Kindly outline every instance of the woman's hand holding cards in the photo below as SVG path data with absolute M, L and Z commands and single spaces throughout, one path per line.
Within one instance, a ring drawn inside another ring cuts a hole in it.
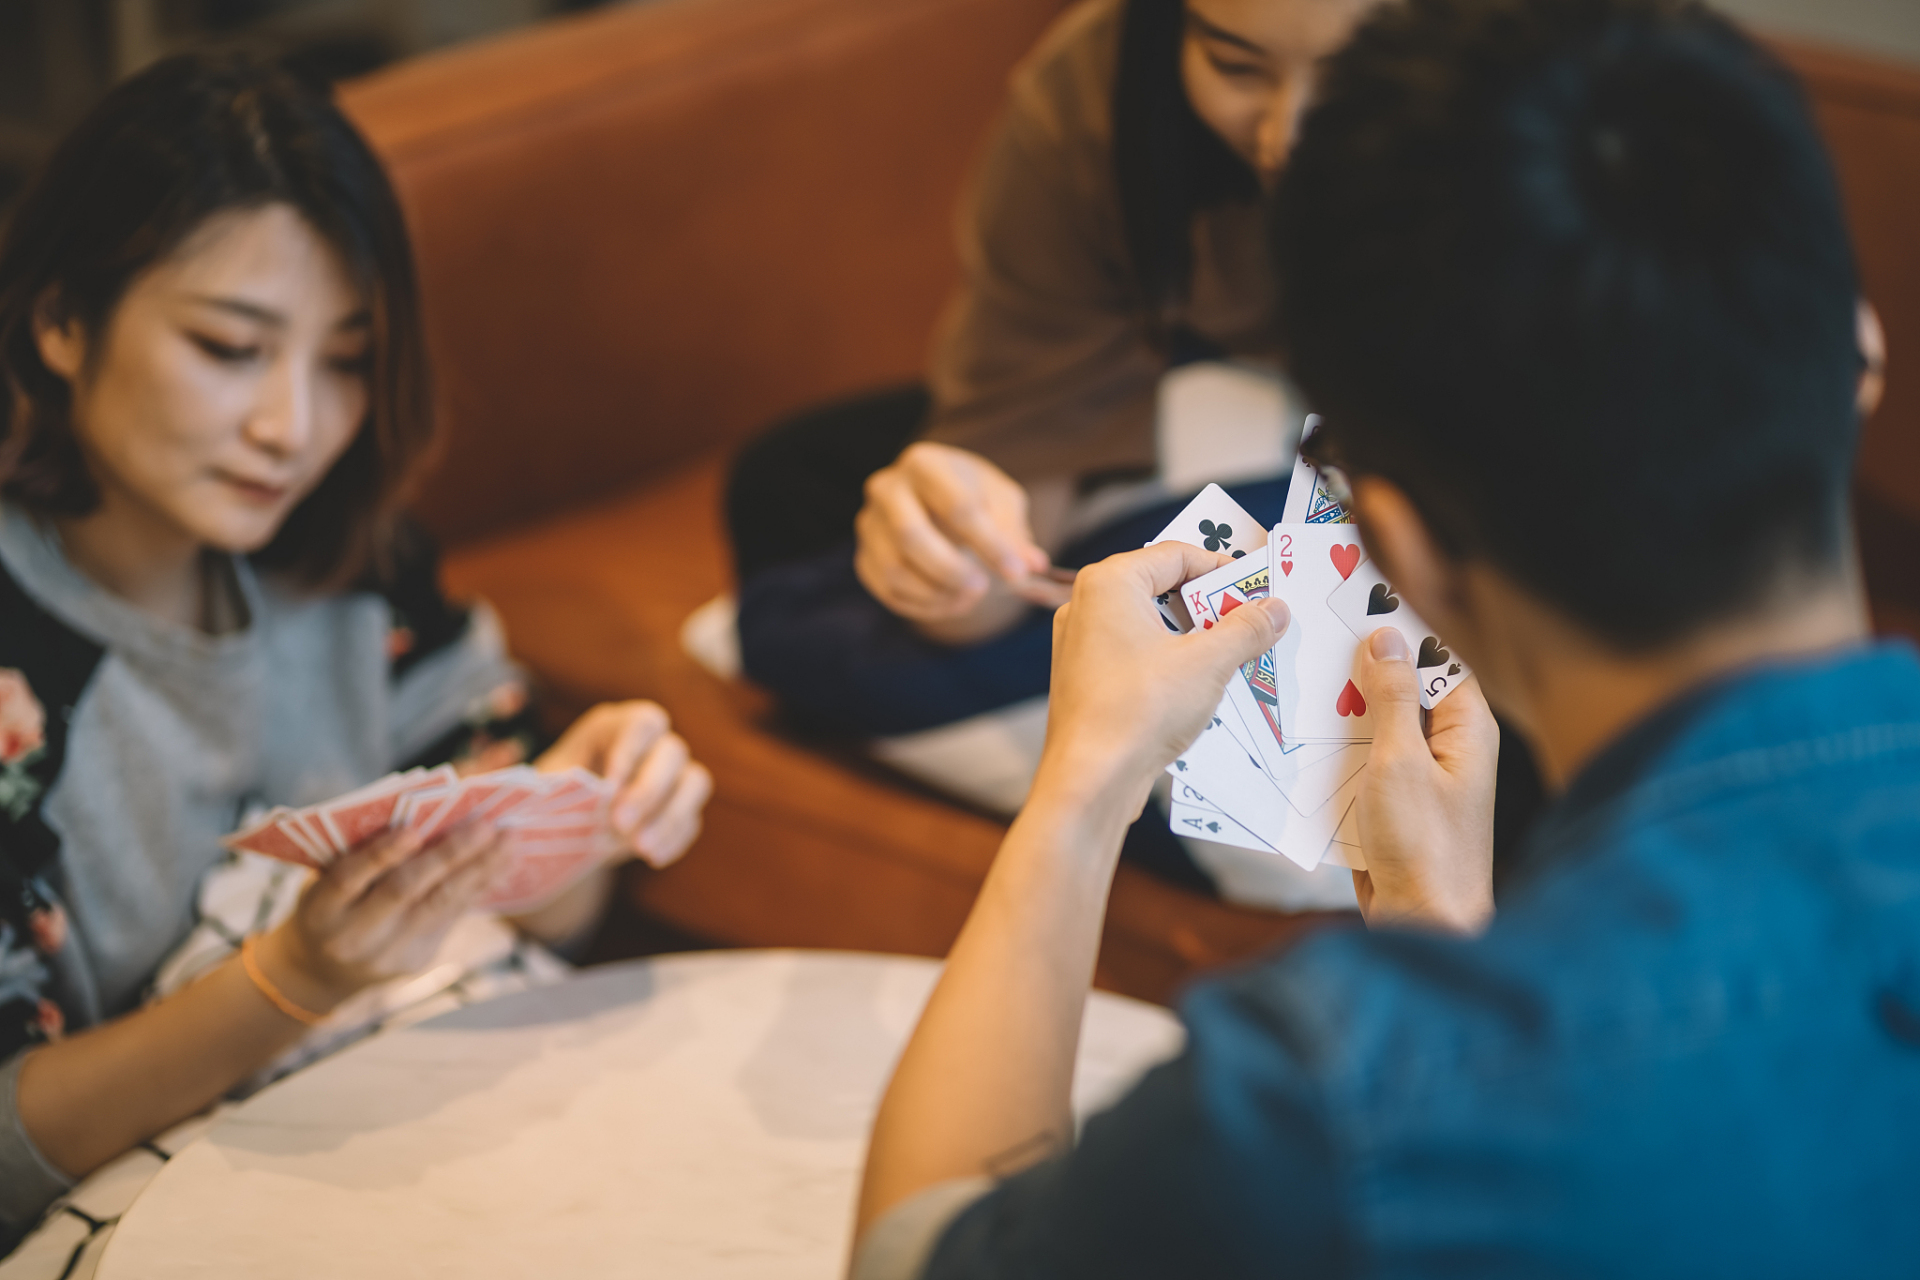
M 1492 916 L 1492 855 L 1494 787 L 1499 748 L 1499 732 L 1476 679 L 1469 678 L 1430 711 L 1430 724 L 1423 729 L 1419 685 L 1406 641 L 1395 628 L 1382 626 L 1360 649 L 1361 686 L 1372 715 L 1374 734 L 1367 775 L 1357 801 L 1359 832 L 1368 870 L 1353 872 L 1358 902 L 1369 925 L 1414 924 L 1470 933 L 1483 929 Z
M 325 868 L 303 892 L 295 912 L 260 941 L 261 961 L 274 984 L 298 1006 L 322 1014 L 368 986 L 416 972 L 429 962 L 460 915 L 471 909 L 506 863 L 508 847 L 503 835 L 488 823 L 467 823 L 423 848 L 420 833 L 411 829 L 383 832 L 353 848 Z
M 666 866 L 684 854 L 700 833 L 703 809 L 712 792 L 712 774 L 692 758 L 686 741 L 671 730 L 668 714 L 654 702 L 632 701 L 598 705 L 579 718 L 535 765 L 543 772 L 556 772 L 578 766 L 611 781 L 617 788 L 608 811 L 608 823 L 621 843 L 622 852 L 637 856 L 656 868 Z

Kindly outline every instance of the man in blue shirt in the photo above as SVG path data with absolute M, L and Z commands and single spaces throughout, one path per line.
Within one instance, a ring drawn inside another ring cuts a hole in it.
M 1234 667 L 1287 625 L 1284 605 L 1236 610 L 1210 632 L 1167 636 L 1151 598 L 1220 562 L 1196 548 L 1157 546 L 1088 569 L 1056 623 L 1052 721 L 1043 765 L 891 1084 L 873 1133 L 860 1213 L 859 1278 L 1349 1275 L 1915 1275 L 1920 1263 L 1920 665 L 1907 647 L 1871 646 L 1846 513 L 1857 423 L 1875 392 L 1839 195 L 1806 106 L 1788 74 L 1728 23 L 1680 0 L 1403 0 L 1381 7 L 1328 65 L 1278 194 L 1274 242 L 1291 370 L 1324 418 L 1316 460 L 1345 479 L 1369 552 L 1479 674 L 1422 721 L 1411 664 L 1396 631 L 1376 632 L 1360 659 L 1377 735 L 1358 814 L 1368 871 L 1357 876 L 1369 930 L 1326 935 L 1186 997 L 1187 1048 L 1073 1140 L 1068 1101 L 1077 1032 L 1119 839 L 1161 768 L 1196 735 Z M 1557 796 L 1494 914 L 1489 847 L 1495 738 L 1488 700 L 1521 727 Z

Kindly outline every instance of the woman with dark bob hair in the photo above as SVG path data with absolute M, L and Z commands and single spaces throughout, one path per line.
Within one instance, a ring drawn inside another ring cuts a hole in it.
M 336 1043 L 429 994 L 397 980 L 429 968 L 468 993 L 560 969 L 537 941 L 563 945 L 589 929 L 608 893 L 605 872 L 512 924 L 468 911 L 504 863 L 502 839 L 487 825 L 464 826 L 423 847 L 410 835 L 379 835 L 313 875 L 250 856 L 222 858 L 219 839 L 265 806 L 314 804 L 401 767 L 442 762 L 483 769 L 529 758 L 535 738 L 523 682 L 485 605 L 456 606 L 440 596 L 432 551 L 400 507 L 432 444 L 431 399 L 410 250 L 398 205 L 377 160 L 335 106 L 284 73 L 246 58 L 190 54 L 161 63 L 115 89 L 62 145 L 15 215 L 0 253 L 0 929 L 0 1237 L 14 1241 L 68 1185 L 251 1081 Z M 654 704 L 596 707 L 535 761 L 540 768 L 587 767 L 616 783 L 609 819 L 623 851 L 663 865 L 693 842 L 711 782 Z

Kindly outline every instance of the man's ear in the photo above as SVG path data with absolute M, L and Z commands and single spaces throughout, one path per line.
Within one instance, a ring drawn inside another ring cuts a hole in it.
M 1419 615 L 1446 636 L 1457 635 L 1467 594 L 1462 568 L 1437 542 L 1423 517 L 1402 489 L 1384 478 L 1365 476 L 1353 478 L 1351 512 L 1368 551 L 1383 575 L 1405 596 Z
M 50 289 L 38 299 L 33 309 L 33 330 L 36 346 L 42 360 L 49 370 L 71 384 L 77 383 L 86 366 L 87 354 L 87 337 L 84 327 L 77 318 L 60 316 L 53 293 Z
M 1856 331 L 1864 366 L 1858 385 L 1856 403 L 1861 419 L 1870 418 L 1877 408 L 1883 395 L 1886 354 L 1885 336 L 1877 311 L 1870 302 L 1863 298 L 1858 301 Z

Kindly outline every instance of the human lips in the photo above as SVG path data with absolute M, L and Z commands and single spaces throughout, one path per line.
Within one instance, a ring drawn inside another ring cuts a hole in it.
M 257 478 L 224 471 L 216 471 L 216 477 L 247 500 L 262 505 L 275 505 L 283 501 L 293 490 L 292 484 L 288 482 Z

